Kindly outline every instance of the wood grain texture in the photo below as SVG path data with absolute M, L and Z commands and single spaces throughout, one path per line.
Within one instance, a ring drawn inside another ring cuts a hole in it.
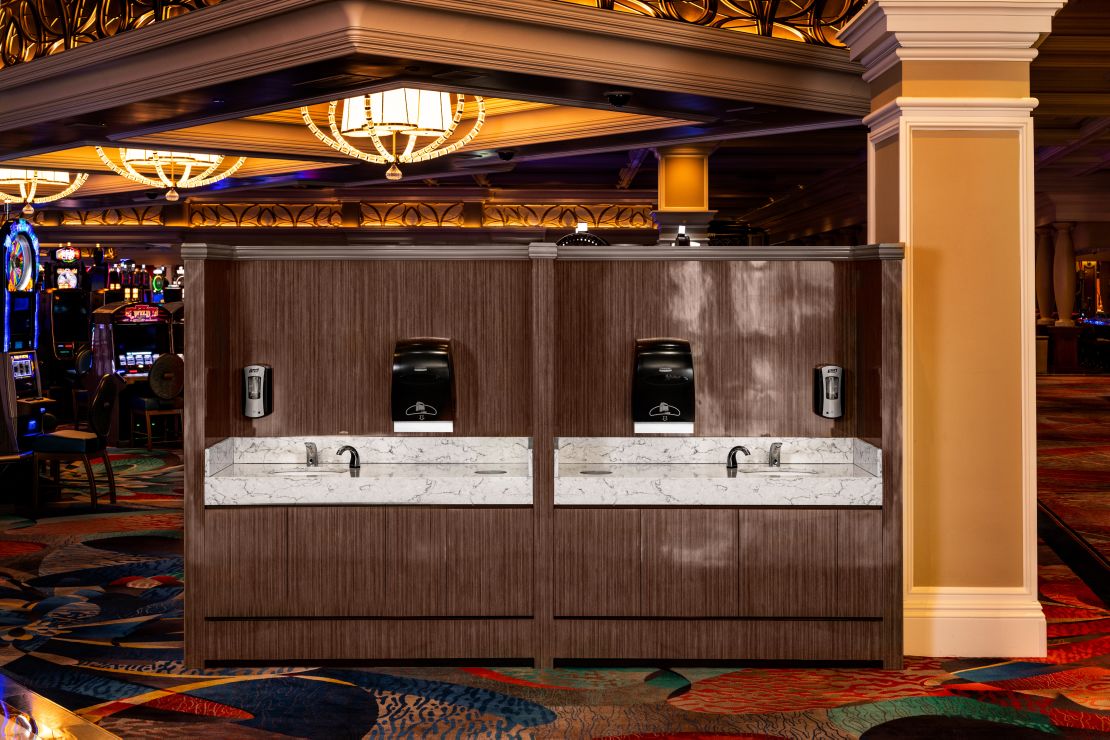
M 236 509 L 210 509 L 205 512 L 206 547 L 201 565 L 201 577 L 199 582 L 204 590 L 207 616 L 236 617 L 259 617 L 289 614 L 289 605 L 287 508 L 243 507 Z
M 207 624 L 210 635 L 206 659 L 229 661 L 263 660 L 277 664 L 292 661 L 341 660 L 345 661 L 406 659 L 411 660 L 485 659 L 531 658 L 535 638 L 533 621 L 528 619 L 458 619 L 298 620 L 274 620 L 212 621 Z
M 551 667 L 553 624 L 555 610 L 554 577 L 554 454 L 556 383 L 552 370 L 556 365 L 555 326 L 556 305 L 554 259 L 538 258 L 531 261 L 531 338 L 532 368 L 543 371 L 534 372 L 531 377 L 533 468 L 533 532 L 535 544 L 534 585 L 536 640 L 533 653 L 537 667 L 546 668 Z
M 641 530 L 639 509 L 555 509 L 554 514 L 554 558 L 555 616 L 634 617 L 641 615 Z
M 275 393 L 274 414 L 254 421 L 232 413 L 232 436 L 277 436 L 348 433 L 368 435 L 393 435 L 390 408 L 392 357 L 396 340 L 420 335 L 452 338 L 456 399 L 455 433 L 461 436 L 529 436 L 531 432 L 531 351 L 530 328 L 530 264 L 526 261 L 360 261 L 354 262 L 257 261 L 235 263 L 229 315 L 233 318 L 230 347 L 221 375 L 212 384 L 237 389 L 239 367 L 255 362 L 273 365 Z
M 882 624 L 876 621 L 857 621 L 701 620 L 695 619 L 641 620 L 606 620 L 567 619 L 556 621 L 555 658 L 607 660 L 830 660 L 879 660 L 882 656 L 881 636 Z
M 739 512 L 740 530 L 740 613 L 746 616 L 771 617 L 880 617 L 882 613 L 877 570 L 882 539 L 881 521 L 877 511 L 790 509 L 765 510 L 747 509 Z
M 641 573 L 642 615 L 646 617 L 701 617 L 740 616 L 738 605 L 738 523 L 736 511 L 727 509 L 646 509 L 641 511 Z
M 533 513 L 531 509 L 513 509 L 455 508 L 446 510 L 445 595 L 444 613 L 453 616 L 529 616 L 533 610 Z
M 300 616 L 325 617 L 402 616 L 406 617 L 445 616 L 446 510 L 421 507 L 327 507 L 289 506 L 289 547 L 290 613 Z
M 882 447 L 884 372 L 884 320 L 883 305 L 884 297 L 883 276 L 886 263 L 877 261 L 854 263 L 853 270 L 855 278 L 857 351 L 855 360 L 856 374 L 856 402 L 857 436 L 876 446 Z
M 882 273 L 882 441 L 883 477 L 884 495 L 882 537 L 884 628 L 883 639 L 884 667 L 895 669 L 903 666 L 903 456 L 904 452 L 902 391 L 903 387 L 903 263 L 898 261 L 884 263 Z
M 559 297 L 557 332 L 557 396 L 562 399 L 557 419 L 557 436 L 631 436 L 630 395 L 635 342 L 637 338 L 667 336 L 688 339 L 693 347 L 697 393 L 695 434 L 705 436 L 855 436 L 853 402 L 849 398 L 845 418 L 833 422 L 812 413 L 812 367 L 829 362 L 851 369 L 855 364 L 853 264 L 825 262 L 612 262 L 560 261 L 556 263 L 556 292 Z

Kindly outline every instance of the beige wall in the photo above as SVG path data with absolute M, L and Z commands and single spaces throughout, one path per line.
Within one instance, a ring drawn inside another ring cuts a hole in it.
M 911 268 L 913 329 L 909 357 L 913 372 L 914 586 L 1022 586 L 1022 334 L 1025 322 L 1020 269 L 1020 140 L 1016 132 L 915 131 L 911 144 Z
M 959 61 L 913 60 L 899 63 L 874 79 L 870 84 L 872 95 L 872 109 L 876 110 L 900 96 L 927 97 L 1023 97 L 1029 94 L 1029 63 L 1022 61 L 982 61 L 971 64 Z
M 708 159 L 711 148 L 703 147 L 669 147 L 659 149 L 659 165 L 658 206 L 661 211 L 700 211 L 708 210 Z

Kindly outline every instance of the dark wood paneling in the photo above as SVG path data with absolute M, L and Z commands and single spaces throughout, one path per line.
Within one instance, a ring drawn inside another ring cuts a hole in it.
M 282 508 L 243 507 L 234 509 L 215 509 L 205 511 L 205 549 L 200 580 L 205 596 L 206 616 L 256 617 L 288 614 L 288 563 L 287 510 Z
M 855 380 L 857 436 L 876 446 L 882 445 L 883 344 L 883 273 L 887 262 L 869 261 L 854 264 L 857 317 L 857 353 L 855 365 Z
M 631 436 L 630 397 L 635 339 L 668 335 L 690 340 L 694 351 L 697 403 L 696 434 L 706 436 L 854 436 L 853 401 L 849 399 L 844 420 L 825 420 L 812 412 L 812 366 L 823 363 L 837 363 L 851 370 L 855 364 L 853 264 L 826 262 L 556 262 L 556 286 L 559 303 L 557 331 L 557 397 L 567 400 L 559 405 L 558 436 Z
M 738 609 L 738 523 L 736 510 L 722 509 L 646 509 L 641 511 L 642 533 L 641 547 L 642 557 L 641 589 L 643 601 L 642 616 L 649 617 L 740 616 Z
M 527 380 L 531 375 L 530 314 L 530 263 L 526 261 L 257 261 L 236 263 L 230 298 L 231 347 L 222 374 L 212 382 L 237 390 L 239 367 L 255 362 L 274 366 L 274 414 L 252 421 L 234 413 L 232 431 L 235 436 L 277 436 L 348 433 L 370 435 L 392 434 L 390 399 L 392 356 L 397 339 L 418 336 L 439 336 L 453 339 L 456 399 L 455 433 L 464 436 L 530 436 L 531 398 Z
M 893 669 L 903 667 L 903 571 L 902 567 L 903 537 L 902 511 L 903 507 L 903 408 L 902 404 L 903 366 L 902 308 L 903 304 L 903 264 L 900 260 L 883 262 L 882 277 L 882 440 L 883 478 L 884 494 L 882 540 L 884 627 L 884 666 Z
M 876 621 L 839 621 L 687 620 L 568 620 L 556 620 L 555 654 L 557 658 L 611 660 L 634 659 L 667 660 L 877 660 L 882 658 L 882 624 Z
M 881 517 L 876 510 L 767 510 L 750 509 L 740 511 L 740 611 L 745 616 L 777 617 L 882 617 L 881 595 L 878 568 L 882 540 Z
M 453 616 L 523 616 L 532 614 L 533 569 L 533 514 L 531 509 L 458 509 L 446 510 L 445 614 Z
M 307 507 L 289 507 L 290 593 L 291 613 L 301 616 L 327 617 L 350 616 L 445 616 L 444 593 L 446 557 L 445 510 L 424 508 L 330 507 Z
M 554 373 L 549 371 L 556 366 L 555 323 L 557 297 L 555 293 L 554 260 L 549 258 L 532 259 L 531 301 L 532 367 L 544 371 L 532 373 L 531 381 L 532 395 L 533 493 L 534 533 L 536 554 L 534 587 L 536 635 L 534 654 L 536 667 L 551 668 L 553 621 L 555 612 L 554 515 L 554 448 L 556 399 Z
M 207 660 L 243 661 L 261 660 L 279 664 L 291 661 L 339 660 L 418 660 L 530 658 L 535 638 L 533 620 L 492 619 L 452 620 L 423 619 L 413 620 L 386 619 L 374 620 L 345 619 L 341 620 L 292 620 L 214 621 L 206 624 L 210 634 Z
M 639 616 L 641 612 L 641 530 L 639 509 L 555 509 L 554 514 L 555 615 L 560 616 Z

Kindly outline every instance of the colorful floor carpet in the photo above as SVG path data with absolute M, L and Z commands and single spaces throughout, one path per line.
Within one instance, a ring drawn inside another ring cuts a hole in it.
M 1042 550 L 1041 593 L 1052 635 L 1047 659 L 1002 661 L 910 658 L 904 670 L 716 668 L 534 669 L 440 668 L 340 669 L 335 668 L 187 670 L 182 664 L 181 466 L 174 453 L 123 452 L 114 458 L 121 487 L 118 505 L 89 512 L 86 495 L 74 490 L 53 507 L 51 516 L 36 520 L 10 516 L 0 520 L 0 672 L 123 738 L 524 738 L 722 739 L 727 738 L 1096 738 L 1110 734 L 1110 612 L 1048 549 Z
M 1110 564 L 1110 376 L 1043 376 L 1038 379 L 1038 497 L 1041 504 L 1087 543 L 1105 565 Z

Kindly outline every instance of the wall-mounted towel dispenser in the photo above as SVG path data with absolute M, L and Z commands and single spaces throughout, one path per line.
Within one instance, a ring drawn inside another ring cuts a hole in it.
M 691 345 L 687 340 L 668 338 L 637 339 L 632 399 L 632 410 L 635 433 L 693 434 L 695 416 L 695 389 Z
M 397 341 L 393 361 L 393 372 L 391 397 L 394 432 L 453 432 L 454 407 L 453 374 L 450 339 L 423 337 Z

